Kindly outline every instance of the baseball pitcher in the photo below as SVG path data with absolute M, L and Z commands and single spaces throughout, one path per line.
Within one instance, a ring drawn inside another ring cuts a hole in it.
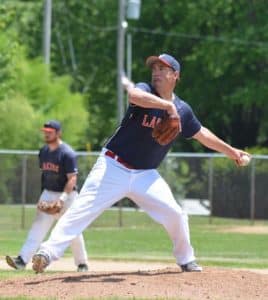
M 42 244 L 39 250 L 33 258 L 33 268 L 37 273 L 42 272 L 53 261 L 61 257 L 71 241 L 91 223 L 107 208 L 111 206 L 124 197 L 130 198 L 150 216 L 157 222 L 163 225 L 173 243 L 173 252 L 177 263 L 183 271 L 194 272 L 199 272 L 203 269 L 197 263 L 190 241 L 188 222 L 188 218 L 176 201 L 168 185 L 156 169 L 164 158 L 178 135 L 187 139 L 193 138 L 209 148 L 223 153 L 240 165 L 242 156 L 248 154 L 227 144 L 202 125 L 193 112 L 189 105 L 174 94 L 174 89 L 180 78 L 180 64 L 175 58 L 167 54 L 163 54 L 159 56 L 152 56 L 147 59 L 146 64 L 152 71 L 151 83 L 139 83 L 135 85 L 126 78 L 122 81 L 128 92 L 129 106 L 120 126 L 106 144 L 84 184 L 77 200 L 73 205 L 59 221 L 46 242 Z

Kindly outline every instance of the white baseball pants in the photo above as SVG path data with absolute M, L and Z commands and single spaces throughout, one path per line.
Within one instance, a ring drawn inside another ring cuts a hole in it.
M 67 199 L 64 204 L 62 211 L 58 214 L 52 215 L 37 210 L 35 219 L 28 234 L 27 238 L 19 254 L 22 258 L 25 263 L 28 263 L 37 250 L 55 221 L 61 218 L 64 213 L 71 205 L 74 201 L 78 194 L 75 190 L 69 194 Z M 87 264 L 87 254 L 83 237 L 82 233 L 72 239 L 70 243 L 72 252 L 74 257 L 75 265 L 83 264 Z M 56 192 L 44 190 L 41 195 L 39 200 L 46 201 L 50 201 L 57 200 L 61 194 L 60 192 Z
M 138 170 L 128 169 L 118 162 L 104 154 L 106 150 L 104 148 L 101 154 L 88 176 L 78 197 L 67 212 L 63 215 L 54 228 L 48 240 L 42 244 L 38 253 L 43 253 L 49 256 L 51 261 L 56 260 L 61 257 L 71 241 L 99 216 L 102 212 L 124 197 L 130 198 L 140 207 L 144 210 L 157 222 L 163 225 L 170 237 L 173 243 L 173 252 L 178 264 L 181 265 L 195 260 L 193 249 L 190 243 L 188 221 L 187 215 L 183 213 L 180 207 L 176 202 L 167 184 L 155 169 L 147 170 Z

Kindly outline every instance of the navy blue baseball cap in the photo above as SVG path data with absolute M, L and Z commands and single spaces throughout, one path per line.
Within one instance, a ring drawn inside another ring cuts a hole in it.
M 152 67 L 153 64 L 157 62 L 160 62 L 176 71 L 180 72 L 180 64 L 173 56 L 166 54 L 161 54 L 158 56 L 152 56 L 148 57 L 146 61 L 146 65 L 149 67 Z
M 59 121 L 55 120 L 50 120 L 46 122 L 43 126 L 42 131 L 45 131 L 50 132 L 56 130 L 56 131 L 60 131 L 61 129 L 61 125 Z

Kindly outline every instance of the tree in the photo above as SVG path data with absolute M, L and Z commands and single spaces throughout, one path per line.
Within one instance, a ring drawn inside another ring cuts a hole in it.
M 35 129 L 40 127 L 39 121 L 40 115 L 35 112 L 32 107 L 24 96 L 17 95 L 10 99 L 7 99 L 0 102 L 0 133 L 1 137 L 0 142 L 0 148 L 11 149 L 35 149 L 39 143 L 39 131 Z
M 86 145 L 86 138 L 85 138 L 88 119 L 88 114 L 85 108 L 85 99 L 81 94 L 72 92 L 70 91 L 71 79 L 68 75 L 62 76 L 56 76 L 48 70 L 47 66 L 42 63 L 40 59 L 20 61 L 19 70 L 18 75 L 21 79 L 17 85 L 17 91 L 26 97 L 36 113 L 40 115 L 39 126 L 41 126 L 45 120 L 52 119 L 57 119 L 62 122 L 64 139 L 77 149 L 85 149 Z
M 13 149 L 17 148 L 36 149 L 40 144 L 41 140 L 36 138 L 39 134 L 39 129 L 46 119 L 59 119 L 63 124 L 63 128 L 65 133 L 64 138 L 74 147 L 78 149 L 85 149 L 86 145 L 85 135 L 88 121 L 88 114 L 85 108 L 85 100 L 82 94 L 71 92 L 71 77 L 66 75 L 64 76 L 56 76 L 42 62 L 40 58 L 31 59 L 27 58 L 26 47 L 22 45 L 22 36 L 19 35 L 19 24 L 23 27 L 25 23 L 30 24 L 32 14 L 28 14 L 27 9 L 23 14 L 17 15 L 18 9 L 14 3 L 9 6 L 9 4 L 0 4 L 0 10 L 4 13 L 0 18 L 0 26 L 2 30 L 0 35 L 0 108 L 3 114 L 1 117 L 0 127 L 1 137 L 0 147 Z
M 147 81 L 150 75 L 143 62 L 148 55 L 168 52 L 179 58 L 182 65 L 181 82 L 176 90 L 180 96 L 192 105 L 198 117 L 210 128 L 227 141 L 238 147 L 253 146 L 257 144 L 268 145 L 266 132 L 268 125 L 266 119 L 267 109 L 265 103 L 268 93 L 267 81 L 268 47 L 267 43 L 268 25 L 267 17 L 268 7 L 265 0 L 234 1 L 230 0 L 161 0 L 157 1 L 142 1 L 141 18 L 137 21 L 129 21 L 128 31 L 133 35 L 133 77 L 135 81 Z M 87 100 L 87 107 L 90 117 L 87 135 L 94 149 L 99 149 L 103 142 L 112 132 L 116 124 L 116 48 L 117 2 L 104 0 L 92 1 L 59 0 L 53 3 L 52 69 L 58 74 L 71 74 L 73 78 L 72 88 L 83 93 Z M 20 37 L 29 47 L 28 52 L 31 57 L 41 55 L 40 39 L 42 22 L 42 1 L 38 0 L 30 14 L 27 10 L 16 10 L 16 22 Z M 196 143 L 185 143 L 179 140 L 173 149 L 184 150 L 203 149 Z

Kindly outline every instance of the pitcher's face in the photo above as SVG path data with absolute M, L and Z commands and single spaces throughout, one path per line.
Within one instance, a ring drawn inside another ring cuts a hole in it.
M 177 80 L 179 75 L 179 73 L 171 68 L 160 62 L 157 62 L 152 65 L 152 85 L 157 89 L 155 90 L 162 89 L 174 89 Z

